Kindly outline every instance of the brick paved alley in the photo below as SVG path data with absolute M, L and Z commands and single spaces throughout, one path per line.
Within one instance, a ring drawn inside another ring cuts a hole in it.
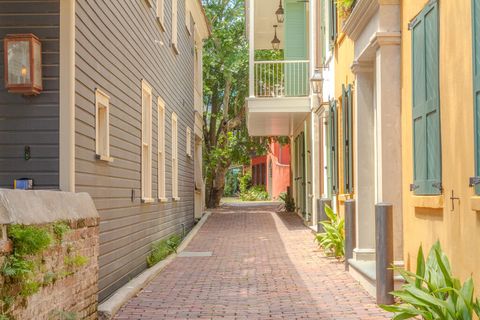
M 148 287 L 121 309 L 115 319 L 346 319 L 388 319 L 388 315 L 378 308 L 371 297 L 349 274 L 345 273 L 343 264 L 325 257 L 318 251 L 311 231 L 304 226 L 299 218 L 293 214 L 275 213 L 273 206 L 239 207 L 227 206 L 214 212 L 187 248 L 185 252 L 212 252 L 212 256 L 194 257 L 179 257 L 165 269 Z

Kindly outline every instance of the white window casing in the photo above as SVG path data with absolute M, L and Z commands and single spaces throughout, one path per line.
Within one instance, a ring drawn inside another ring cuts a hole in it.
M 178 55 L 178 6 L 178 0 L 172 0 L 172 37 L 171 41 L 172 47 Z
M 152 87 L 144 80 L 142 80 L 142 134 L 141 144 L 142 142 L 141 151 L 141 190 L 142 202 L 147 203 L 153 202 L 152 195 Z
M 188 32 L 189 35 L 192 35 L 191 17 L 191 13 L 190 10 L 186 4 L 185 9 L 185 22 L 186 28 Z
M 165 32 L 165 16 L 164 1 L 166 0 L 156 0 L 156 15 L 157 21 L 160 25 L 163 31 L 164 30 Z
M 186 152 L 187 156 L 191 158 L 192 156 L 191 139 L 192 134 L 191 131 L 190 127 L 187 127 L 186 130 Z
M 176 113 L 172 113 L 172 121 L 171 125 L 172 133 L 172 197 L 174 201 L 180 200 L 178 192 L 178 119 Z
M 101 90 L 96 88 L 95 93 L 95 119 L 96 141 L 96 159 L 104 161 L 111 162 L 114 160 L 110 156 L 109 126 L 109 117 L 110 101 L 110 97 Z
M 163 99 L 159 97 L 158 100 L 158 136 L 157 140 L 158 146 L 158 198 L 160 202 L 166 202 L 167 200 L 166 196 L 165 179 L 165 103 Z

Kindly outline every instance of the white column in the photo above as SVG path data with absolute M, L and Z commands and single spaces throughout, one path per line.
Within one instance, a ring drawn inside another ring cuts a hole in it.
M 254 21 L 255 21 L 254 2 L 255 0 L 248 0 L 248 15 L 249 21 L 248 19 L 249 31 L 249 95 L 252 99 L 255 95 L 255 82 L 254 84 L 255 78 L 254 79 L 255 72 L 255 67 L 254 63 L 255 55 L 255 45 Z
M 354 121 L 354 139 L 353 143 L 354 149 L 354 186 L 356 202 L 356 247 L 354 250 L 354 259 L 359 260 L 373 260 L 375 256 L 375 176 L 374 172 L 375 168 L 374 135 L 374 94 L 373 65 L 369 64 L 354 62 L 352 69 L 356 78 L 355 82 L 353 115 Z
M 393 204 L 394 240 L 394 252 L 396 260 L 402 260 L 403 253 L 402 244 L 402 168 L 401 139 L 401 60 L 400 33 L 381 34 L 377 33 L 376 43 L 378 47 L 376 53 L 376 100 L 377 108 L 376 113 L 377 123 L 377 173 L 378 177 L 377 184 L 377 198 L 378 202 L 387 202 Z

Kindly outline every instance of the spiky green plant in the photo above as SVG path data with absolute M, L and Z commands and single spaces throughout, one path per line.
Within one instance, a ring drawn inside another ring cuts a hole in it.
M 478 298 L 474 298 L 474 285 L 471 276 L 462 285 L 459 279 L 453 277 L 450 265 L 448 258 L 442 250 L 438 241 L 433 245 L 425 262 L 422 246 L 421 245 L 418 252 L 416 274 L 400 268 L 395 268 L 404 279 L 406 283 L 400 290 L 391 293 L 400 300 L 400 304 L 389 306 L 381 305 L 384 310 L 394 313 L 393 320 L 400 320 L 413 318 L 419 316 L 427 320 L 473 320 L 473 312 L 480 318 L 480 302 Z
M 345 223 L 344 219 L 335 213 L 329 206 L 325 206 L 325 212 L 329 220 L 324 221 L 320 222 L 326 232 L 316 234 L 316 240 L 321 248 L 323 248 L 325 252 L 328 256 L 332 256 L 338 258 L 344 257 L 345 253 L 345 232 L 344 227 Z

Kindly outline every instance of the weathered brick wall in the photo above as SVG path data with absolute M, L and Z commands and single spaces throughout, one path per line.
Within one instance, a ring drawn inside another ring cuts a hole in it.
M 98 289 L 99 221 L 98 214 L 89 195 L 52 192 L 43 192 L 17 193 L 20 191 L 5 191 L 0 189 L 0 225 L 29 225 L 46 231 L 53 237 L 50 245 L 40 253 L 33 256 L 22 256 L 22 259 L 35 262 L 35 271 L 29 279 L 40 285 L 38 292 L 28 296 L 20 294 L 22 280 L 6 276 L 2 268 L 6 260 L 11 259 L 16 247 L 10 240 L 0 240 L 0 301 L 6 297 L 5 292 L 15 297 L 7 313 L 9 318 L 18 320 L 29 319 L 97 319 Z M 60 222 L 69 226 L 61 238 L 55 233 L 53 226 Z M 41 214 L 48 218 L 38 219 Z M 28 220 L 37 220 L 29 224 Z M 39 209 L 38 215 L 34 212 Z M 51 213 L 45 214 L 50 209 Z M 9 286 L 10 290 L 5 290 Z
M 92 218 L 69 222 L 71 230 L 67 232 L 60 243 L 56 242 L 38 257 L 42 271 L 35 275 L 35 280 L 43 284 L 38 292 L 22 301 L 21 296 L 16 299 L 9 313 L 15 319 L 60 319 L 68 313 L 79 319 L 96 319 L 97 302 L 98 256 L 98 242 L 99 236 L 98 219 Z M 69 265 L 66 260 L 81 256 L 87 259 L 86 265 L 76 266 Z M 13 283 L 5 283 L 6 278 L 0 275 L 0 285 L 16 285 Z M 9 253 L 3 252 L 0 261 L 1 266 L 5 259 Z

